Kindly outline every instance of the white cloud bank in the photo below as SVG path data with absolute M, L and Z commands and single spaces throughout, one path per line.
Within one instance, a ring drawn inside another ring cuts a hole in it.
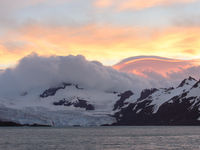
M 154 70 L 143 72 L 146 75 L 148 75 L 148 78 L 142 77 L 140 75 L 124 73 L 116 70 L 111 67 L 103 66 L 100 62 L 94 61 L 89 61 L 85 59 L 85 57 L 80 55 L 76 56 L 68 55 L 70 56 L 59 56 L 43 57 L 36 54 L 32 54 L 22 59 L 21 59 L 16 67 L 8 69 L 0 73 L 0 95 L 4 94 L 8 95 L 12 94 L 18 94 L 26 91 L 35 90 L 44 90 L 49 88 L 54 87 L 63 82 L 77 84 L 81 87 L 85 88 L 101 90 L 106 91 L 118 91 L 133 90 L 135 93 L 143 89 L 148 88 L 156 88 L 165 87 L 176 86 L 185 78 L 192 76 L 198 77 L 200 73 L 200 67 L 197 66 L 184 69 L 178 72 L 170 72 L 167 78 L 163 77 Z
M 110 67 L 104 66 L 100 63 L 95 61 L 89 61 L 85 59 L 85 57 L 80 55 L 76 56 L 61 56 L 41 57 L 36 54 L 32 54 L 20 60 L 19 64 L 15 68 L 11 68 L 4 71 L 0 76 L 0 92 L 7 93 L 13 93 L 17 92 L 17 93 L 33 89 L 42 88 L 46 89 L 50 87 L 55 86 L 60 83 L 64 82 L 78 84 L 85 88 L 89 88 L 107 91 L 123 91 L 128 89 L 132 89 L 135 91 L 139 90 L 143 88 L 150 87 L 150 84 L 144 80 L 140 77 L 135 75 L 123 73 L 116 70 Z

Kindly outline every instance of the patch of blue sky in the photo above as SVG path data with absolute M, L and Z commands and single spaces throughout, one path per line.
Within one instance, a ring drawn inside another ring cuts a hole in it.
M 69 26 L 81 26 L 87 24 L 113 24 L 125 26 L 153 27 L 165 27 L 173 24 L 175 18 L 180 16 L 184 18 L 186 16 L 192 16 L 200 14 L 200 2 L 191 3 L 185 4 L 179 4 L 171 6 L 158 6 L 150 8 L 139 10 L 132 10 L 116 11 L 111 8 L 101 9 L 101 10 L 94 7 L 92 0 L 74 0 L 62 2 L 56 2 L 51 0 L 21 9 L 18 10 L 15 14 L 16 21 L 23 23 L 29 21 L 35 21 L 41 23 L 50 25 Z
M 54 4 L 42 3 L 32 6 L 31 6 L 18 10 L 16 17 L 22 22 L 31 21 L 37 21 L 41 23 L 49 24 L 65 25 L 75 25 L 73 26 L 85 24 L 92 21 L 93 19 L 93 13 L 91 12 L 92 8 L 90 3 L 87 3 L 87 4 L 84 2 L 79 0 L 79 1 L 76 0 L 75 2 L 57 3 Z
M 130 10 L 118 12 L 112 13 L 104 12 L 97 14 L 101 20 L 102 22 L 106 22 L 114 24 L 132 26 L 137 26 L 144 27 L 142 26 L 149 27 L 156 27 L 165 26 L 169 24 L 170 15 L 169 15 L 167 10 L 160 8 L 150 8 L 148 9 L 136 11 L 130 11 Z

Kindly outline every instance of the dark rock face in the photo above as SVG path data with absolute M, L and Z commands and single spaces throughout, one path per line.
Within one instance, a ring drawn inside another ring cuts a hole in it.
M 126 108 L 121 109 L 121 111 L 116 113 L 115 116 L 117 119 L 117 125 L 200 125 L 200 121 L 196 120 L 200 117 L 199 105 L 200 101 L 192 108 L 191 107 L 194 103 L 189 101 L 193 99 L 194 98 L 190 98 L 188 99 L 184 98 L 180 101 L 179 97 L 175 97 L 169 102 L 167 102 L 160 106 L 158 110 L 154 115 L 153 110 L 153 106 L 151 105 L 147 107 L 144 106 L 149 102 L 147 101 L 140 103 L 140 105 L 137 109 L 133 110 L 136 105 L 137 104 L 131 104 Z M 142 110 L 139 113 L 138 110 Z
M 0 126 L 17 126 L 15 127 L 25 126 L 38 127 L 51 127 L 49 125 L 45 125 L 35 124 L 30 125 L 26 124 L 21 124 L 13 122 L 7 121 L 0 121 Z
M 123 108 L 118 112 L 114 115 L 117 121 L 116 125 L 150 125 L 150 122 L 154 123 L 153 122 L 153 116 L 152 114 L 153 110 L 153 106 L 151 106 L 145 107 L 151 102 L 149 101 L 143 101 L 145 102 L 137 103 L 133 103 L 129 104 L 126 108 Z
M 200 121 L 196 120 L 199 118 L 200 114 L 200 113 L 198 109 L 199 108 L 198 104 L 200 103 L 200 100 L 196 100 L 198 101 L 195 105 L 194 103 L 196 98 L 194 97 L 187 98 L 183 95 L 186 95 L 184 94 L 180 96 L 182 97 L 175 97 L 171 100 L 160 107 L 156 115 L 156 117 L 158 121 L 162 121 L 162 123 L 172 125 L 195 125 L 199 124 L 200 126 Z
M 88 104 L 86 107 L 86 110 L 95 110 L 95 108 L 92 104 Z
M 78 87 L 80 86 L 76 84 L 75 87 L 80 90 L 83 90 L 85 88 Z
M 199 87 L 200 83 L 200 79 L 199 81 L 191 88 L 195 88 Z
M 120 98 L 115 104 L 113 110 L 119 109 L 120 108 L 126 104 L 124 103 L 126 99 L 127 99 L 134 94 L 133 93 L 132 91 L 127 91 L 123 93 L 118 95 Z
M 184 90 L 177 90 L 181 93 L 177 93 L 177 95 L 171 98 L 162 104 L 161 105 L 158 109 L 158 110 L 154 112 L 155 106 L 155 104 L 151 102 L 157 99 L 157 98 L 154 94 L 154 98 L 151 94 L 156 92 L 158 90 L 146 90 L 142 92 L 140 98 L 134 102 L 129 104 L 125 107 L 121 107 L 119 111 L 115 113 L 114 117 L 116 118 L 117 122 L 112 125 L 200 125 L 200 97 L 190 94 L 190 92 L 193 93 L 191 88 L 199 88 L 200 86 L 200 81 L 199 81 L 186 91 Z M 172 91 L 177 89 L 171 88 L 169 89 L 162 89 L 164 94 L 166 95 L 171 93 Z M 179 86 L 178 88 L 187 84 L 185 79 Z M 186 80 L 194 80 L 196 79 L 190 78 Z M 200 88 L 199 91 L 200 93 Z
M 78 86 L 80 85 L 68 83 L 62 83 L 61 85 L 57 87 L 53 87 L 46 90 L 39 96 L 42 98 L 49 97 L 50 96 L 54 96 L 58 90 L 63 89 L 64 89 L 68 86 L 75 86 L 77 89 L 82 90 L 84 89 Z
M 44 91 L 40 96 L 42 98 L 44 98 L 50 96 L 54 96 L 58 90 L 63 89 L 67 88 L 66 87 L 66 86 L 70 86 L 73 84 L 67 83 L 62 83 L 62 85 L 58 87 L 50 88 Z
M 5 121 L 0 121 L 0 126 L 22 126 L 22 125 L 14 122 L 10 122 L 9 120 L 9 122 Z
M 142 100 L 146 98 L 158 90 L 159 89 L 154 88 L 152 89 L 146 89 L 141 92 L 141 95 L 139 99 L 138 100 L 138 101 Z
M 186 84 L 188 84 L 187 81 L 195 81 L 197 80 L 191 77 L 187 78 L 189 79 L 184 79 L 179 85 L 178 87 L 182 87 Z
M 72 106 L 73 104 L 74 107 L 85 108 L 85 110 L 95 110 L 95 107 L 91 104 L 87 104 L 89 103 L 85 100 L 82 100 L 78 98 L 76 99 L 79 99 L 75 102 L 73 102 L 66 100 L 65 98 L 57 102 L 52 103 L 57 106 L 62 106 L 60 105 L 67 106 Z

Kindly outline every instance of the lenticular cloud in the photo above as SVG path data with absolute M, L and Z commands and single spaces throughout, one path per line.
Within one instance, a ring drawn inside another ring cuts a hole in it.
M 161 86 L 167 86 L 164 83 L 170 82 L 176 84 L 185 78 L 187 78 L 190 76 L 192 76 L 198 79 L 199 79 L 200 75 L 200 61 L 199 59 L 193 60 L 187 60 L 171 59 L 162 57 L 150 56 L 140 56 L 136 57 L 131 57 L 123 60 L 119 63 L 113 66 L 116 70 L 123 72 L 129 73 L 144 77 L 148 80 L 150 81 L 154 81 L 155 85 L 155 86 L 162 82 Z
M 25 91 L 30 90 L 41 88 L 47 88 L 58 85 L 63 82 L 78 84 L 85 88 L 89 88 L 107 91 L 123 91 L 128 89 L 132 89 L 135 91 L 141 89 L 145 87 L 150 87 L 149 83 L 144 81 L 140 76 L 134 75 L 120 72 L 110 67 L 104 66 L 99 62 L 86 60 L 85 57 L 80 55 L 76 56 L 68 55 L 70 56 L 61 56 L 41 57 L 36 54 L 32 54 L 20 60 L 18 64 L 15 68 L 11 68 L 4 71 L 0 76 L 0 84 L 1 92 L 8 93 L 12 92 L 13 93 L 17 92 L 17 93 Z

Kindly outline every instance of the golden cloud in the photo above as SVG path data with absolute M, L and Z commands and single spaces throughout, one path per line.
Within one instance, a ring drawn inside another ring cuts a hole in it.
M 84 55 L 91 60 L 98 60 L 109 65 L 113 64 L 123 58 L 140 55 L 154 55 L 176 58 L 199 58 L 200 54 L 200 37 L 199 39 L 200 29 L 196 27 L 187 28 L 183 27 L 180 28 L 172 27 L 161 29 L 128 27 L 108 25 L 100 26 L 93 24 L 84 26 L 78 27 L 51 27 L 39 25 L 31 25 L 22 27 L 17 30 L 13 30 L 8 33 L 4 37 L 0 39 L 0 56 L 1 54 L 0 64 L 13 63 L 31 52 L 35 52 L 41 55 L 66 55 L 71 54 L 75 55 L 80 54 Z M 18 43 L 24 43 L 22 46 L 18 46 Z M 15 41 L 11 41 L 10 39 L 15 39 Z
M 191 3 L 196 1 L 198 0 L 96 0 L 95 2 L 95 6 L 99 8 L 105 8 L 112 7 L 116 9 L 117 10 L 121 10 L 119 11 L 130 9 L 138 10 L 152 7 L 159 6 L 167 6 L 177 4 Z

